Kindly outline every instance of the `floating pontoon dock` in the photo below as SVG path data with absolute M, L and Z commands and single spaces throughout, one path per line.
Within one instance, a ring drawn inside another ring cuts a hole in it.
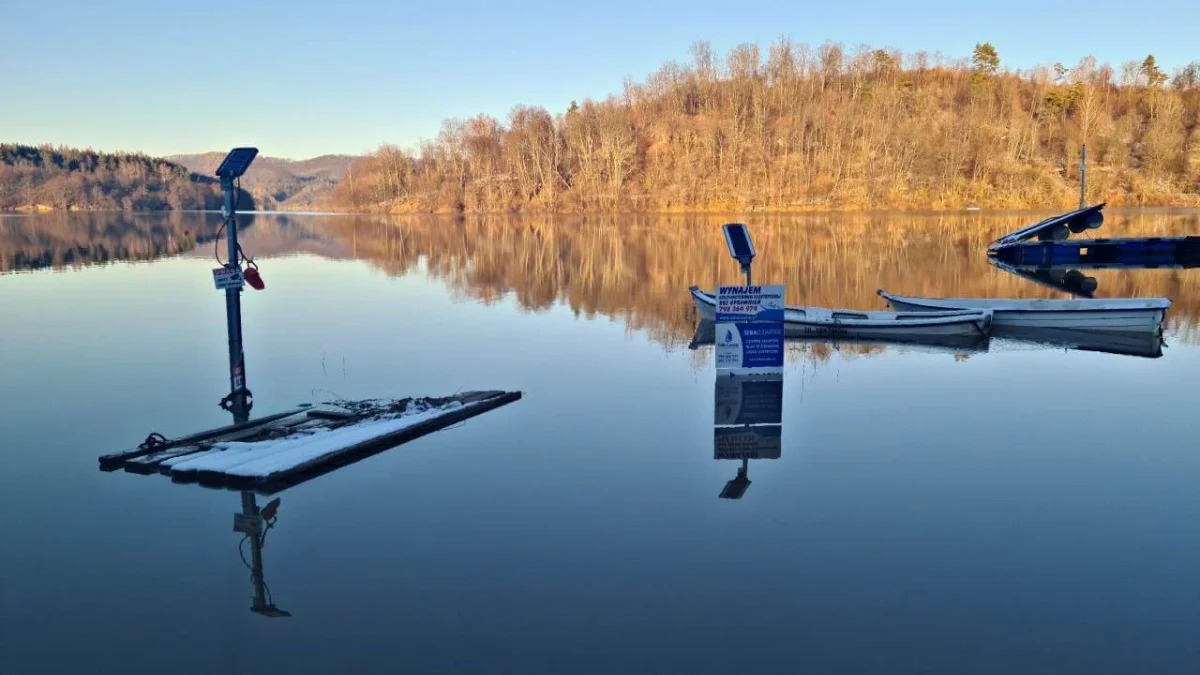
M 1099 239 L 1070 239 L 1070 235 L 1101 227 L 1104 219 L 1102 211 L 1105 205 L 1101 203 L 1052 217 L 999 238 L 993 242 L 988 251 L 991 258 L 1012 266 L 1065 267 L 1090 267 L 1094 268 L 1131 266 L 1146 267 L 1200 267 L 1200 236 L 1107 238 Z
M 153 434 L 135 449 L 99 457 L 100 469 L 107 471 L 122 469 L 133 473 L 170 475 L 173 480 L 232 489 L 250 489 L 263 494 L 272 493 L 521 399 L 521 392 L 484 391 L 464 393 L 449 397 L 330 403 L 303 407 L 242 423 L 210 430 L 173 440 Z

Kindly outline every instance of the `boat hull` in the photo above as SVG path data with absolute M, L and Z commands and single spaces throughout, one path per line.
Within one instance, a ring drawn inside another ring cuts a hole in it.
M 1014 300 L 914 298 L 881 294 L 895 310 L 915 312 L 929 311 L 943 312 L 949 309 L 990 309 L 992 313 L 992 325 L 996 327 L 1013 328 L 1084 330 L 1129 334 L 1155 333 L 1160 331 L 1170 300 L 1156 298 L 1143 301 L 1129 300 Z
M 925 340 L 952 337 L 978 337 L 987 335 L 991 324 L 991 311 L 904 312 L 871 312 L 790 306 L 785 309 L 784 334 L 785 338 L 830 338 L 873 339 L 920 342 Z M 694 303 L 700 318 L 706 321 L 715 321 L 716 297 L 693 287 L 691 291 Z
M 923 335 L 919 340 L 909 339 L 867 338 L 840 336 L 787 335 L 785 329 L 785 339 L 788 344 L 817 343 L 829 344 L 838 347 L 864 346 L 869 347 L 907 347 L 931 353 L 949 353 L 956 354 L 986 352 L 989 347 L 989 336 L 977 333 L 968 335 L 957 334 L 940 336 Z M 711 320 L 701 319 L 695 326 L 689 349 L 696 349 L 702 346 L 715 344 L 715 324 Z

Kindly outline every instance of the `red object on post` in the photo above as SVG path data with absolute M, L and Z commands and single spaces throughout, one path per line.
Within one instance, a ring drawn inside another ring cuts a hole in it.
M 256 290 L 264 290 L 265 284 L 258 271 L 257 267 L 252 266 L 248 266 L 243 274 L 244 279 L 250 286 Z

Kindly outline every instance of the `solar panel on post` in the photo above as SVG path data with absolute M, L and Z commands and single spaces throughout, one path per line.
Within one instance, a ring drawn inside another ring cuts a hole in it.
M 217 176 L 223 178 L 237 178 L 244 174 L 254 160 L 258 152 L 258 148 L 248 147 L 232 149 L 215 172 Z
M 731 256 L 744 266 L 749 265 L 755 256 L 755 252 L 747 226 L 739 223 L 730 223 L 722 226 Z

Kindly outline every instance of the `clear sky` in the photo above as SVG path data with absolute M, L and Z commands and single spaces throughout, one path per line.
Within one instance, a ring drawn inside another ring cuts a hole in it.
M 1115 65 L 1153 53 L 1166 71 L 1200 58 L 1200 18 L 1194 0 L 1056 2 L 1023 0 L 898 2 L 891 0 L 813 3 L 791 0 L 602 0 L 592 3 L 545 0 L 490 2 L 482 0 L 247 0 L 232 2 L 161 0 L 0 0 L 0 141 L 58 144 L 161 154 L 222 150 L 240 144 L 256 144 L 265 155 L 299 158 L 328 153 L 362 153 L 386 142 L 407 146 L 435 136 L 443 119 L 485 112 L 503 118 L 519 102 L 561 112 L 572 99 L 601 98 L 620 91 L 625 76 L 640 80 L 668 60 L 687 61 L 691 43 L 708 39 L 720 53 L 741 42 L 768 43 L 782 35 L 815 45 L 827 40 L 967 57 L 976 42 L 992 41 L 1007 68 L 1024 68 L 1057 62 L 1071 66 L 1088 53 Z

